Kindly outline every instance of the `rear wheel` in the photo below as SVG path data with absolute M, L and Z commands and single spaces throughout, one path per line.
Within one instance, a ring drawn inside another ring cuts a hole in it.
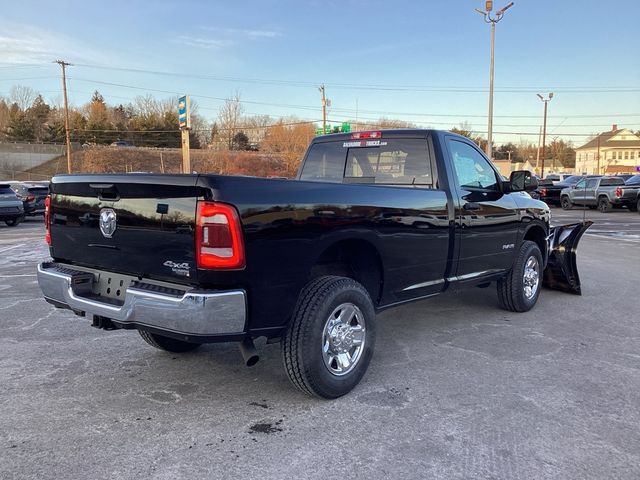
M 563 196 L 561 199 L 561 205 L 562 209 L 566 210 L 570 210 L 571 209 L 573 205 L 571 201 L 568 196 Z
M 640 198 L 638 198 L 636 205 L 636 210 L 639 214 L 640 212 Z
M 508 275 L 502 279 L 498 281 L 497 286 L 499 303 L 502 309 L 517 312 L 524 312 L 530 310 L 536 304 L 539 294 L 542 281 L 542 271 L 543 261 L 541 252 L 537 244 L 531 241 L 524 241 L 521 246 L 513 266 Z
M 346 394 L 358 384 L 365 373 L 373 354 L 375 339 L 375 313 L 373 304 L 366 289 L 359 283 L 349 278 L 334 276 L 323 276 L 311 281 L 301 292 L 291 321 L 282 341 L 283 362 L 288 376 L 292 383 L 302 391 L 310 395 L 326 398 L 336 398 Z
M 140 336 L 150 345 L 161 350 L 177 353 L 182 353 L 194 350 L 202 344 L 182 341 L 169 337 L 156 334 L 143 330 L 139 330 Z
M 605 197 L 599 197 L 597 206 L 599 211 L 603 213 L 606 213 L 610 211 L 612 207 L 610 201 Z

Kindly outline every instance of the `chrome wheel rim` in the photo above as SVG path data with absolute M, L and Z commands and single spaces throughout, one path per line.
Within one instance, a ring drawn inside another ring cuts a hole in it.
M 525 297 L 529 300 L 534 297 L 539 287 L 540 279 L 540 268 L 538 260 L 535 256 L 530 256 L 525 265 L 523 277 L 523 288 Z
M 352 371 L 361 359 L 365 344 L 366 337 L 365 333 L 366 329 L 364 316 L 359 308 L 352 303 L 344 303 L 335 308 L 325 323 L 322 340 L 322 353 L 325 366 L 331 374 L 338 376 L 345 375 Z

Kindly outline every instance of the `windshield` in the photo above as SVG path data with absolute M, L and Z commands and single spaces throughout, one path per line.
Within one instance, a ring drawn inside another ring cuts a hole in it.
M 565 179 L 563 183 L 572 184 L 576 184 L 582 177 L 583 176 L 576 175 L 574 176 L 570 176 L 566 178 Z
M 640 185 L 640 173 L 639 175 L 635 175 L 630 178 L 626 181 L 626 185 Z

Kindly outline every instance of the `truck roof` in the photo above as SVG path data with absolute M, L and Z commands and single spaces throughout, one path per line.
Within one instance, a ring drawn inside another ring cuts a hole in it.
M 338 133 L 323 135 L 314 138 L 312 142 L 317 143 L 336 141 L 341 141 L 354 139 L 354 135 L 369 132 L 379 132 L 381 136 L 378 138 L 427 138 L 431 133 L 438 132 L 442 132 L 463 138 L 467 138 L 452 132 L 432 129 L 407 128 L 403 129 L 374 129 L 344 133 Z

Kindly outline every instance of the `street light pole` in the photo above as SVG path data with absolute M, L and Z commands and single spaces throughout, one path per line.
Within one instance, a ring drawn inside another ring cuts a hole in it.
M 494 17 L 491 16 L 491 12 L 493 5 L 493 1 L 490 0 L 485 2 L 485 10 L 474 9 L 483 16 L 485 22 L 491 24 L 490 66 L 489 83 L 488 127 L 488 133 L 486 151 L 487 156 L 491 159 L 492 157 L 493 145 L 492 141 L 493 121 L 493 105 L 494 83 L 494 56 L 495 34 L 495 26 L 503 17 L 506 11 L 514 5 L 514 1 L 497 11 Z
M 544 116 L 543 125 L 542 146 L 542 150 L 541 155 L 542 159 L 541 166 L 541 178 L 544 178 L 545 155 L 546 141 L 547 110 L 548 102 L 552 99 L 554 95 L 553 93 L 549 93 L 548 98 L 545 99 L 542 95 L 538 94 L 537 95 L 544 104 Z

